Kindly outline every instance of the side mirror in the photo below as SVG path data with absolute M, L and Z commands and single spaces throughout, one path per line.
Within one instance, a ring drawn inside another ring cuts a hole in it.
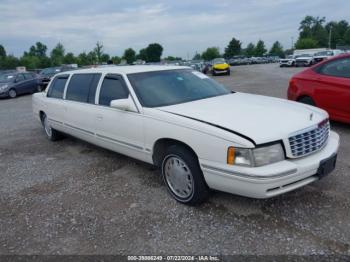
M 130 95 L 129 94 L 128 98 L 124 99 L 120 99 L 114 100 L 111 101 L 110 104 L 111 107 L 126 111 L 134 112 L 138 112 L 138 111 Z

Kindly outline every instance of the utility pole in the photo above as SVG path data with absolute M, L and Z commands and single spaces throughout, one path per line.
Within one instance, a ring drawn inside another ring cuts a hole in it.
M 332 30 L 332 26 L 330 25 L 329 37 L 328 48 L 331 49 L 331 38 Z
M 294 48 L 294 37 L 291 37 L 291 41 L 292 45 L 291 46 L 291 50 L 295 49 Z

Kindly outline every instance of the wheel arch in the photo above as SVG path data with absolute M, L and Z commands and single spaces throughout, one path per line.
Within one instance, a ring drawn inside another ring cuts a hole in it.
M 176 139 L 170 138 L 160 138 L 154 143 L 152 153 L 153 151 L 152 157 L 154 165 L 159 166 L 157 167 L 161 166 L 162 159 L 164 155 L 167 148 L 173 145 L 180 145 L 186 148 L 191 152 L 192 152 L 197 159 L 198 159 L 198 156 L 191 146 L 190 146 L 186 143 Z

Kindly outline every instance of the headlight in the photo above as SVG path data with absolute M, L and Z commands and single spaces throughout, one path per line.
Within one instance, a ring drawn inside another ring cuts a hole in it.
M 229 147 L 227 155 L 227 164 L 234 165 L 248 166 L 253 167 L 257 167 L 277 162 L 281 161 L 285 159 L 284 151 L 280 143 L 277 143 L 266 146 L 258 147 L 253 149 L 239 148 Z
M 1 86 L 0 85 L 0 90 L 4 90 L 9 86 L 6 84 Z

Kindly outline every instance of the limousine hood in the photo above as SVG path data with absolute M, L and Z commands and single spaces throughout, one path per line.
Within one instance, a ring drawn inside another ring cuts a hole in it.
M 206 124 L 213 125 L 233 133 L 239 134 L 243 137 L 247 137 L 254 141 L 255 145 L 279 140 L 289 137 L 291 133 L 298 131 L 316 124 L 328 117 L 327 113 L 320 109 L 302 104 L 282 99 L 242 93 L 234 93 L 226 95 L 190 102 L 158 108 L 160 110 Z

